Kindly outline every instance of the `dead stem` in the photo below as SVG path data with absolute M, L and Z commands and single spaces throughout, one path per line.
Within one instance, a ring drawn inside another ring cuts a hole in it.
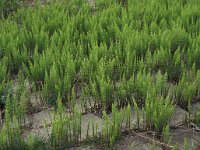
M 137 136 L 149 141 L 156 144 L 161 146 L 165 148 L 172 149 L 173 149 L 173 146 L 172 146 L 168 144 L 166 144 L 160 141 L 152 139 L 144 135 L 141 135 L 141 134 L 134 131 L 132 132 Z M 178 150 L 182 150 L 182 146 L 181 148 L 178 148 Z

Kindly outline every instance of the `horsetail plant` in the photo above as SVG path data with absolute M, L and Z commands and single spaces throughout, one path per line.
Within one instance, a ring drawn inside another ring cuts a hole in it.
M 87 2 L 82 0 L 54 1 L 42 7 L 39 1 L 32 7 L 23 7 L 15 11 L 18 6 L 17 1 L 10 4 L 11 0 L 2 0 L 0 4 L 0 24 L 1 28 L 0 39 L 0 107 L 5 113 L 3 126 L 0 132 L 0 149 L 16 149 L 16 144 L 21 149 L 27 149 L 27 145 L 32 149 L 41 148 L 40 141 L 32 139 L 28 142 L 24 142 L 20 137 L 20 129 L 26 122 L 21 123 L 31 108 L 29 95 L 35 92 L 39 93 L 42 103 L 48 106 L 55 106 L 52 124 L 52 132 L 49 136 L 50 144 L 48 148 L 58 149 L 78 143 L 82 140 L 83 134 L 81 128 L 82 122 L 81 115 L 76 104 L 77 92 L 81 97 L 81 105 L 85 107 L 86 113 L 92 112 L 103 117 L 103 128 L 99 136 L 97 132 L 100 125 L 96 124 L 96 131 L 94 122 L 90 122 L 87 127 L 92 129 L 92 138 L 98 137 L 101 143 L 105 142 L 111 148 L 116 140 L 120 137 L 122 128 L 125 122 L 125 129 L 130 131 L 131 127 L 132 103 L 136 112 L 137 128 L 155 131 L 157 136 L 162 134 L 165 144 L 169 141 L 169 130 L 168 122 L 174 110 L 174 104 L 190 111 L 190 105 L 198 100 L 200 95 L 200 45 L 199 1 L 177 0 L 150 0 L 146 1 L 128 0 L 98 0 L 92 8 Z M 195 121 L 199 122 L 199 113 L 197 113 Z M 143 118 L 143 128 L 139 125 Z M 141 107 L 142 118 L 139 116 Z M 87 132 L 87 141 L 90 136 Z M 12 8 L 2 7 L 8 5 Z M 9 15 L 12 11 L 16 12 Z

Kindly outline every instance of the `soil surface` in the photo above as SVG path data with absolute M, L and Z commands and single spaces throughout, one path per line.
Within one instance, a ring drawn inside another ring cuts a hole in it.
M 51 124 L 52 124 L 53 109 L 43 105 L 41 101 L 38 93 L 32 93 L 30 96 L 30 102 L 32 106 L 33 110 L 31 114 L 27 114 L 26 118 L 21 122 L 23 130 L 22 135 L 26 140 L 29 133 L 31 133 L 36 136 L 46 139 L 48 139 L 50 136 L 52 128 Z M 200 130 L 196 125 L 191 123 L 185 124 L 189 115 L 188 111 L 185 110 L 177 106 L 171 120 L 170 119 L 170 123 L 171 131 L 170 129 L 171 137 L 171 143 L 167 146 L 178 145 L 178 149 L 183 149 L 184 141 L 188 140 L 189 147 L 196 150 L 200 149 Z M 127 150 L 131 149 L 138 150 L 147 150 L 155 148 L 155 149 L 160 150 L 164 149 L 162 141 L 158 139 L 151 133 L 145 132 L 141 132 L 137 133 L 134 131 L 128 134 L 123 134 L 119 140 L 114 143 L 113 149 L 118 150 Z M 93 132 L 92 125 L 93 123 L 96 128 L 96 124 L 98 124 L 98 132 L 102 132 L 102 119 L 93 113 L 86 112 L 82 108 L 80 100 L 78 98 L 77 103 L 79 110 L 82 114 L 82 140 L 86 139 L 87 133 L 92 137 Z M 131 128 L 133 129 L 137 124 L 137 116 L 139 116 L 139 125 L 141 129 L 144 123 L 145 123 L 142 119 L 142 111 L 139 111 L 138 115 L 134 109 L 132 109 L 131 118 Z M 80 146 L 74 147 L 69 148 L 69 150 L 102 150 L 106 149 L 104 146 L 95 144 L 93 145 L 87 145 L 81 144 Z M 196 111 L 200 109 L 200 102 L 192 103 L 190 111 L 191 115 L 194 115 Z M 91 6 L 95 8 L 95 0 L 88 0 Z M 41 0 L 42 5 L 50 1 L 46 0 Z M 18 84 L 14 81 L 14 92 L 16 89 Z M 80 97 L 81 90 L 77 89 L 78 93 L 77 97 Z M 31 4 L 33 4 L 34 0 L 26 0 Z M 108 117 L 112 117 L 111 113 Z M 0 129 L 2 125 L 0 121 Z M 171 91 L 173 93 L 173 87 Z M 45 124 L 48 126 L 45 128 Z M 88 124 L 90 125 L 88 129 Z
M 52 124 L 53 108 L 49 108 L 42 103 L 40 99 L 39 93 L 31 93 L 30 96 L 30 101 L 33 112 L 27 114 L 24 120 L 21 121 L 22 129 L 22 137 L 27 138 L 28 134 L 32 133 L 34 135 L 44 139 L 48 139 L 50 137 L 52 128 Z M 184 140 L 188 140 L 189 146 L 195 149 L 200 149 L 200 131 L 196 125 L 191 123 L 185 124 L 187 117 L 188 119 L 189 112 L 177 106 L 173 115 L 170 121 L 171 132 L 171 141 L 170 146 L 177 145 L 181 149 L 183 148 Z M 152 133 L 150 134 L 147 132 L 138 132 L 138 134 L 134 131 L 128 134 L 123 134 L 119 140 L 114 143 L 113 149 L 119 150 L 134 149 L 142 150 L 155 148 L 156 149 L 163 149 L 162 141 L 155 138 Z M 97 116 L 95 113 L 88 112 L 82 113 L 83 110 L 81 106 L 81 101 L 79 97 L 76 104 L 79 110 L 82 114 L 82 135 L 81 139 L 84 140 L 89 136 L 93 136 L 93 131 L 92 124 L 94 125 L 95 131 L 102 132 L 102 118 Z M 137 118 L 139 115 L 139 127 L 142 128 L 145 121 L 142 120 L 142 112 L 141 110 L 137 113 L 132 107 L 131 118 L 131 129 L 137 128 Z M 71 150 L 95 150 L 106 149 L 105 146 L 100 145 L 96 144 L 92 145 L 86 145 L 82 144 L 75 147 L 68 148 Z M 200 108 L 200 101 L 191 105 L 191 116 Z M 14 91 L 17 90 L 17 82 L 14 85 Z M 112 118 L 112 112 L 108 117 Z M 98 129 L 96 129 L 96 124 L 98 124 Z M 31 86 L 27 84 L 27 87 Z M 87 107 L 90 107 L 89 103 Z M 46 123 L 47 127 L 44 127 Z M 87 127 L 90 123 L 89 128 Z M 123 125 L 125 126 L 125 122 Z

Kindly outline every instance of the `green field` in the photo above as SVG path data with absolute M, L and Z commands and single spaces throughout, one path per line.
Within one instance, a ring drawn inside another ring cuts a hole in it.
M 5 150 L 17 149 L 21 150 L 52 149 L 65 149 L 71 147 L 90 144 L 101 145 L 101 149 L 115 149 L 114 145 L 123 137 L 131 133 L 152 132 L 153 137 L 162 144 L 164 149 L 191 149 L 186 139 L 181 146 L 170 141 L 172 127 L 170 121 L 177 108 L 186 112 L 184 125 L 192 125 L 199 133 L 200 121 L 200 110 L 191 108 L 200 101 L 200 0 L 98 0 L 90 2 L 86 0 L 54 0 L 43 5 L 39 1 L 33 5 L 28 4 L 24 5 L 22 1 L 3 0 L 0 4 L 0 149 Z M 48 137 L 42 138 L 35 135 L 31 132 L 25 138 L 22 133 L 33 128 L 34 121 L 26 125 L 26 119 L 45 110 L 52 110 L 51 123 L 42 116 L 43 123 L 42 128 L 47 129 Z M 83 118 L 89 114 L 102 121 L 101 125 L 92 119 L 87 124 Z M 131 120 L 133 112 L 136 121 L 133 126 Z M 152 146 L 159 145 L 156 141 Z M 83 126 L 88 129 L 83 132 Z M 195 145 L 193 149 L 199 149 Z

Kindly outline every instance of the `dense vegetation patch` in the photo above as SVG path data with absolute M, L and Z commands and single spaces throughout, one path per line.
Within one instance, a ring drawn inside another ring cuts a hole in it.
M 91 103 L 91 98 L 94 104 L 93 107 L 104 119 L 108 126 L 102 133 L 103 141 L 110 141 L 110 147 L 120 134 L 120 129 L 116 127 L 121 125 L 122 119 L 120 112 L 117 112 L 116 108 L 123 108 L 128 116 L 130 109 L 130 104 L 134 104 L 135 108 L 141 107 L 144 112 L 144 116 L 146 123 L 145 130 L 154 130 L 158 135 L 167 130 L 167 125 L 174 110 L 174 103 L 184 108 L 188 108 L 188 104 L 199 100 L 200 96 L 200 0 L 130 0 L 124 1 L 120 0 L 97 0 L 95 7 L 89 5 L 86 0 L 77 0 L 53 1 L 49 4 L 44 6 L 37 4 L 33 7 L 23 8 L 17 9 L 19 1 L 13 1 L 12 7 L 8 1 L 2 0 L 0 7 L 0 13 L 3 17 L 0 21 L 0 104 L 1 108 L 6 108 L 5 114 L 6 122 L 0 133 L 0 140 L 1 148 L 9 149 L 10 144 L 20 143 L 19 146 L 27 145 L 27 143 L 22 142 L 20 138 L 12 135 L 20 135 L 17 121 L 21 120 L 28 111 L 28 106 L 30 102 L 29 94 L 34 91 L 39 92 L 42 100 L 46 103 L 57 106 L 56 108 L 50 145 L 55 148 L 66 142 L 73 143 L 79 142 L 80 126 L 80 115 L 74 104 L 68 109 L 74 114 L 74 119 L 65 113 L 65 108 L 68 107 L 68 103 L 75 104 L 77 96 L 80 95 L 82 107 L 86 107 L 87 103 Z M 110 123 L 106 114 L 114 110 L 117 119 Z M 18 83 L 19 87 L 16 92 L 13 88 L 13 77 Z M 27 89 L 26 84 L 28 81 L 31 85 L 31 90 Z M 16 123 L 16 127 L 11 127 L 12 120 Z M 17 12 L 9 15 L 9 13 L 17 10 Z M 125 118 L 128 126 L 129 119 Z M 34 144 L 33 139 L 29 144 Z M 62 130 L 66 130 L 63 135 Z M 8 118 L 14 118 L 9 121 Z

